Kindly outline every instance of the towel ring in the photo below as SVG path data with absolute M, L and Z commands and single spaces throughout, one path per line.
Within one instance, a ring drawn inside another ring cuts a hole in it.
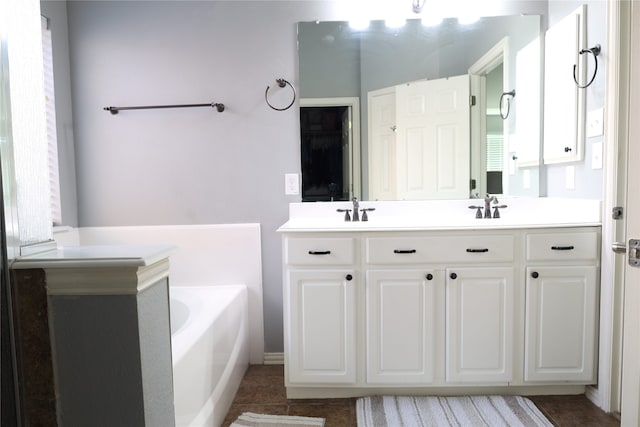
M 507 100 L 507 109 L 506 114 L 503 114 L 503 100 L 505 96 L 509 96 L 513 98 L 515 98 L 516 93 L 515 90 L 514 90 L 507 92 L 503 92 L 500 97 L 499 104 L 499 112 L 502 119 L 505 120 L 507 119 L 510 113 L 510 102 L 509 98 L 505 99 Z
M 277 111 L 283 111 L 289 109 L 294 103 L 296 99 L 296 91 L 292 84 L 284 79 L 280 78 L 276 80 L 278 87 L 283 88 L 287 85 L 290 87 L 293 93 L 293 98 L 291 102 L 287 106 L 283 108 L 279 108 L 275 107 L 269 102 L 268 95 L 269 90 L 271 86 L 267 86 L 265 93 L 265 100 L 269 106 L 273 109 Z
M 583 49 L 579 51 L 579 54 L 582 55 L 586 53 L 590 53 L 593 55 L 595 66 L 593 74 L 591 78 L 588 83 L 584 85 L 580 85 L 577 79 L 576 72 L 577 66 L 578 65 L 574 64 L 573 69 L 573 77 L 574 81 L 579 88 L 583 89 L 589 87 L 593 82 L 597 74 L 598 68 L 598 62 L 597 57 L 601 51 L 601 46 L 598 44 L 593 47 L 589 49 Z

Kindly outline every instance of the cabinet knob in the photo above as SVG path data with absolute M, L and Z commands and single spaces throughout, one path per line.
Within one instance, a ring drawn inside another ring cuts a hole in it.
M 534 271 L 534 272 L 531 273 L 531 277 L 534 278 L 534 279 L 539 277 L 539 273 Z
M 353 278 L 354 277 L 350 274 L 347 274 L 345 278 L 346 278 L 347 281 L 351 281 Z
M 455 273 L 451 273 L 450 276 L 451 279 L 455 279 L 457 278 L 457 274 Z
M 428 274 L 426 274 L 425 278 L 430 281 L 431 280 L 433 279 L 433 275 L 430 273 Z
M 571 152 L 572 150 L 573 149 L 569 147 L 565 147 L 564 150 L 565 153 Z

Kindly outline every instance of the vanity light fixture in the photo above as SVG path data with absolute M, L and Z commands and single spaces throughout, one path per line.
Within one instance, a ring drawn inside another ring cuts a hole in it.
M 426 1 L 427 0 L 412 0 L 412 8 L 413 12 L 417 14 L 421 13 L 425 5 Z
M 423 16 L 421 20 L 422 25 L 428 27 L 432 27 L 440 25 L 443 21 L 444 20 L 442 16 L 437 15 L 433 14 L 434 15 Z
M 406 19 L 403 18 L 398 16 L 397 16 L 386 19 L 385 20 L 385 26 L 388 28 L 399 28 L 403 27 L 406 23 Z
M 480 19 L 481 18 L 477 15 L 473 15 L 469 14 L 470 15 L 462 15 L 458 16 L 458 23 L 462 25 L 469 25 L 474 23 Z
M 349 27 L 354 30 L 363 30 L 369 27 L 370 23 L 370 21 L 366 19 L 352 19 L 354 20 L 349 20 Z

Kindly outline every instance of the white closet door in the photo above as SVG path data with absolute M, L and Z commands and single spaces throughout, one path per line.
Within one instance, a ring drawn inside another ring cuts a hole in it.
M 397 131 L 398 199 L 434 199 L 467 198 L 469 193 L 470 163 L 470 142 L 469 75 L 463 75 L 436 80 L 411 82 L 396 87 L 397 115 Z
M 396 145 L 395 141 L 396 135 L 396 95 L 394 86 L 376 91 L 369 92 L 368 97 L 369 143 L 368 147 L 369 153 L 369 200 L 396 200 Z

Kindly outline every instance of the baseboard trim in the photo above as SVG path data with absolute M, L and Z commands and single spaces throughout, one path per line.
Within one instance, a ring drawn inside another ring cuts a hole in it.
M 263 363 L 266 365 L 283 365 L 284 363 L 284 354 L 285 353 L 282 352 L 278 353 L 264 353 Z
M 595 405 L 607 412 L 609 408 L 604 408 L 603 401 L 602 403 L 601 395 L 599 391 L 596 387 L 592 386 L 587 386 L 585 390 L 585 396 Z

